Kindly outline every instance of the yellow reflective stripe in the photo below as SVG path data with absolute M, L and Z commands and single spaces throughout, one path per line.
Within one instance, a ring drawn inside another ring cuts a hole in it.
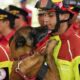
M 8 67 L 9 69 L 9 74 L 10 74 L 13 62 L 11 61 L 3 61 L 5 62 L 0 62 L 0 68 Z
M 71 62 L 72 64 L 72 62 L 66 60 L 58 59 L 59 62 L 58 63 L 65 65 L 66 64 L 72 66 Z
M 66 71 L 70 71 L 68 70 L 72 69 L 72 62 L 70 62 L 66 60 L 64 60 L 58 59 L 58 68 L 62 71 L 60 72 L 64 71 L 62 72 Z
M 58 67 L 57 65 L 58 68 L 61 80 L 75 80 L 74 75 L 73 67 L 72 62 L 70 62 L 66 60 L 64 60 L 58 59 Z
M 49 39 L 53 39 L 60 40 L 60 37 L 58 36 L 53 36 Z
M 75 78 L 75 80 L 80 80 L 80 74 L 79 69 L 80 65 L 79 67 L 80 61 L 80 56 L 78 56 L 74 58 L 72 62 L 73 62 L 73 67 Z
M 57 65 L 57 58 L 61 45 L 61 41 L 59 36 L 54 36 L 49 39 L 53 39 L 57 41 L 58 41 L 58 43 L 55 47 L 53 51 L 53 56 L 56 62 Z

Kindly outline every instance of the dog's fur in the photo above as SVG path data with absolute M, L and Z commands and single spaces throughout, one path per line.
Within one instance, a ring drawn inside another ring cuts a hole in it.
M 47 56 L 46 59 L 47 62 L 49 67 L 48 66 L 48 70 L 45 76 L 44 75 L 44 80 L 60 80 L 60 79 L 56 65 L 52 56 L 52 51 L 56 44 L 56 41 L 55 40 L 49 41 L 49 42 L 46 47 L 44 51 L 44 53 L 43 51 L 41 55 L 36 49 L 36 44 L 34 44 L 35 42 L 34 35 L 32 33 L 33 28 L 28 28 L 30 27 L 25 28 L 25 27 L 23 28 L 18 30 L 15 34 L 13 38 L 10 42 L 10 46 L 12 55 L 10 56 L 14 59 L 16 58 L 18 59 L 21 55 L 26 54 L 30 55 L 29 54 L 29 52 L 33 50 L 33 51 L 32 55 L 25 57 L 27 58 L 22 59 L 22 63 L 20 65 L 20 71 L 24 74 L 29 77 L 35 76 L 36 77 L 38 73 L 38 72 L 40 69 L 45 59 L 44 55 L 45 57 L 45 55 Z M 15 68 L 18 66 L 18 62 L 20 61 L 16 60 L 18 61 L 14 61 L 12 68 L 12 71 L 10 76 L 10 80 L 24 80 L 15 72 Z M 21 40 L 17 38 L 20 38 L 21 37 L 25 39 L 23 42 L 23 40 L 18 43 L 18 40 Z M 23 46 L 21 43 L 24 43 Z

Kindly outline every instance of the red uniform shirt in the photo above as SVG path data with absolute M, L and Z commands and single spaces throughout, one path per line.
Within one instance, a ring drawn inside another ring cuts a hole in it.
M 73 27 L 75 25 L 72 25 L 64 34 L 60 35 L 60 36 L 62 43 L 59 53 L 58 58 L 61 59 L 70 61 L 75 58 L 75 57 L 80 56 L 80 37 L 75 31 Z
M 11 31 L 5 38 L 4 35 L 0 41 L 0 44 L 4 45 L 5 47 L 8 43 L 10 38 L 14 35 L 15 31 L 13 31 L 15 30 Z
M 10 32 L 7 36 L 2 38 L 0 41 L 0 61 L 5 61 L 9 59 L 10 53 L 9 43 L 8 43 L 10 38 L 14 35 L 15 31 L 11 31 L 13 32 Z

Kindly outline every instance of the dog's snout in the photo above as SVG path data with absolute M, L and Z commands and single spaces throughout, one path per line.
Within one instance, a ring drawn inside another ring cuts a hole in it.
M 15 44 L 16 48 L 23 47 L 26 43 L 26 39 L 22 36 L 18 36 L 20 37 L 17 37 L 15 41 L 16 42 L 16 46 Z

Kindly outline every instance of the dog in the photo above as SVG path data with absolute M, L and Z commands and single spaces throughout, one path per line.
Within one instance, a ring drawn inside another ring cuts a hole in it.
M 40 33 L 38 38 L 38 31 L 36 30 L 39 30 L 31 27 L 24 27 L 20 29 L 15 33 L 15 34 L 10 41 L 9 46 L 10 44 L 11 54 L 12 52 L 11 56 L 14 60 L 12 67 L 11 75 L 10 76 L 10 80 L 60 80 L 59 73 L 56 66 L 54 59 L 52 57 L 52 51 L 56 44 L 56 41 L 47 39 L 49 38 L 49 37 L 46 31 L 43 33 L 45 33 L 44 36 L 41 36 L 42 34 L 41 35 Z M 41 37 L 40 39 L 40 35 Z M 42 32 L 42 29 L 41 30 Z M 54 45 L 51 45 L 52 44 Z

